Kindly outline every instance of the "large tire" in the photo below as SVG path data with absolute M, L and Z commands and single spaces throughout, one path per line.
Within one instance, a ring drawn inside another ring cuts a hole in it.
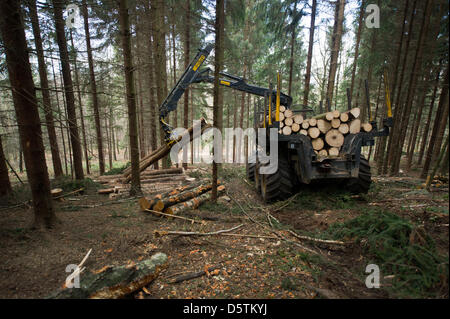
M 348 190 L 355 194 L 364 193 L 368 193 L 372 181 L 371 178 L 371 171 L 369 162 L 365 158 L 365 157 L 361 155 L 360 158 L 360 162 L 358 178 L 350 179 L 350 180 L 347 185 Z
M 285 157 L 280 155 L 278 159 L 278 167 L 277 171 L 273 174 L 261 175 L 261 194 L 263 199 L 266 203 L 285 199 L 291 196 L 294 192 L 294 188 L 296 184 L 296 176 L 294 171 Z
M 246 174 L 247 180 L 251 182 L 255 181 L 255 177 L 256 163 L 247 163 L 246 166 Z

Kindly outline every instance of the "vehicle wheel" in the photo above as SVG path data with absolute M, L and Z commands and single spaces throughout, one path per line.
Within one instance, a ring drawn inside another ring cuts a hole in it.
M 294 193 L 295 179 L 295 174 L 287 159 L 283 156 L 279 156 L 278 163 L 278 167 L 277 171 L 273 174 L 267 174 L 261 175 L 261 194 L 265 203 L 269 202 L 286 199 Z
M 255 181 L 255 175 L 256 163 L 247 163 L 246 166 L 246 174 L 247 180 L 251 182 Z
M 370 166 L 368 160 L 366 160 L 364 156 L 360 155 L 360 160 L 359 173 L 358 178 L 350 179 L 349 183 L 347 185 L 348 189 L 353 193 L 367 193 L 370 187 L 372 181 L 371 178 L 371 171 Z
M 260 193 L 261 191 L 261 175 L 259 173 L 259 169 L 260 165 L 259 163 L 255 163 L 254 175 L 255 187 L 257 193 Z

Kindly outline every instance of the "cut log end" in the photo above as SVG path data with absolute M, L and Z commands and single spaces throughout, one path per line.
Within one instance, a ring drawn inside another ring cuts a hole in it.
M 342 133 L 335 129 L 331 129 L 325 136 L 325 140 L 328 145 L 334 147 L 338 147 L 338 148 L 342 146 L 344 141 L 344 137 Z

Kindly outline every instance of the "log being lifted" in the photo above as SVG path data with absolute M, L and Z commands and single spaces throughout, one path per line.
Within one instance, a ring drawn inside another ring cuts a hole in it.
M 107 266 L 95 272 L 84 274 L 80 276 L 80 288 L 66 288 L 59 290 L 48 297 L 54 299 L 115 299 L 122 298 L 135 292 L 148 285 L 155 280 L 162 270 L 166 268 L 168 259 L 166 254 L 162 253 L 157 253 L 150 258 L 137 263 L 121 266 Z
M 328 112 L 320 114 L 319 114 L 315 116 L 311 117 L 318 120 L 320 119 L 330 121 L 334 118 L 333 112 Z
M 142 159 L 139 164 L 139 168 L 140 172 L 141 172 L 154 163 L 168 155 L 173 145 L 177 143 L 173 143 L 170 145 L 165 144 L 160 147 Z M 195 125 L 201 125 L 200 130 L 202 134 L 207 129 L 212 127 L 212 125 L 206 123 L 205 119 L 201 118 L 199 123 Z M 124 172 L 123 176 L 124 178 L 124 183 L 128 183 L 131 179 L 131 168 L 130 171 Z M 194 126 L 188 129 L 186 134 L 189 134 L 189 140 L 192 141 L 193 137 Z M 183 135 L 178 138 L 177 141 L 178 142 L 182 140 Z

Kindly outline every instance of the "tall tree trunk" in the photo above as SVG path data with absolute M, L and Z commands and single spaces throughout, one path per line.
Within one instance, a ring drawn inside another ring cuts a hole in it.
M 398 120 L 402 110 L 400 102 L 403 80 L 405 73 L 407 59 L 409 52 L 409 48 L 411 40 L 413 36 L 413 32 L 414 20 L 416 13 L 417 0 L 414 0 L 411 13 L 411 17 L 409 20 L 408 36 L 407 39 L 402 64 L 402 69 L 400 72 L 400 77 L 398 83 L 398 89 L 394 88 L 396 93 L 395 97 L 394 110 L 394 119 Z M 383 173 L 386 174 L 389 166 L 392 162 L 394 154 L 394 145 L 398 145 L 398 135 L 399 127 L 400 123 L 395 123 L 389 135 L 388 140 L 387 150 L 383 164 Z
M 64 133 L 64 126 L 62 120 L 62 111 L 60 105 L 58 88 L 57 84 L 56 77 L 53 60 L 53 56 L 51 59 L 52 74 L 53 78 L 53 82 L 55 93 L 56 98 L 57 106 L 58 119 L 61 137 L 63 148 L 63 155 L 65 167 L 65 174 L 68 175 L 68 170 L 67 155 L 65 142 Z
M 84 178 L 84 175 L 82 163 L 82 156 L 81 147 L 77 123 L 74 99 L 73 86 L 70 70 L 69 58 L 68 53 L 66 39 L 64 29 L 64 23 L 62 11 L 64 6 L 64 1 L 60 0 L 54 0 L 54 4 L 53 8 L 55 21 L 56 36 L 60 54 L 66 100 L 70 134 L 70 138 L 72 149 L 74 171 L 76 180 L 80 180 Z
M 119 0 L 119 18 L 120 30 L 122 41 L 122 46 L 124 59 L 125 79 L 127 99 L 128 115 L 128 120 L 129 140 L 131 159 L 131 182 L 130 195 L 133 196 L 141 193 L 139 162 L 139 152 L 137 127 L 136 106 L 133 67 L 132 63 L 131 44 L 131 40 L 128 9 L 128 5 L 127 0 Z
M 427 120 L 423 133 L 419 155 L 418 162 L 416 164 L 421 165 L 426 146 L 427 144 L 429 132 L 431 125 L 432 116 L 436 97 L 437 95 L 437 90 L 439 86 L 439 81 L 441 72 L 442 60 L 440 60 L 440 62 L 437 74 L 435 81 L 433 92 L 431 99 L 430 104 Z
M 153 20 L 154 25 L 153 30 L 153 35 L 154 61 L 156 81 L 157 97 L 158 105 L 161 105 L 167 95 L 167 82 L 166 49 L 165 29 L 164 12 L 165 3 L 161 0 L 152 1 L 152 7 L 154 19 Z M 170 157 L 165 157 L 162 161 L 162 167 L 167 169 L 170 165 Z M 160 126 L 160 139 L 162 144 L 164 144 L 164 133 Z
M 289 70 L 288 94 L 289 95 L 291 95 L 292 83 L 293 78 L 294 58 L 295 45 L 296 33 L 296 25 L 294 25 L 295 16 L 297 15 L 297 0 L 294 4 L 293 18 L 291 34 L 290 49 Z
M 422 122 L 422 115 L 426 97 L 430 84 L 430 79 L 431 73 L 429 73 L 424 80 L 424 86 L 420 95 L 417 106 L 418 106 L 418 110 L 415 114 L 415 120 L 413 121 L 413 125 L 410 136 L 410 140 L 408 144 L 406 171 L 410 171 L 412 164 L 414 154 L 416 147 L 417 138 L 420 125 Z
M 449 67 L 447 63 L 447 65 L 443 82 L 437 111 L 435 117 L 432 133 L 429 144 L 426 154 L 425 158 L 425 162 L 421 174 L 421 178 L 426 178 L 427 175 L 432 163 L 436 158 L 441 146 L 444 131 L 447 123 L 448 117 L 448 104 L 449 82 Z
M 214 82 L 213 122 L 213 126 L 221 131 L 222 130 L 223 116 L 222 90 L 219 84 L 220 74 L 219 74 L 222 70 L 223 66 L 224 50 L 223 39 L 224 41 L 224 0 L 216 0 L 216 10 L 215 33 L 215 59 Z M 212 169 L 212 191 L 211 198 L 214 202 L 217 198 L 217 183 L 219 162 L 218 164 L 214 159 Z M 218 153 L 222 153 L 222 148 L 218 149 L 216 144 L 214 147 L 214 156 Z M 220 141 L 219 145 L 223 144 Z
M 343 29 L 343 25 L 345 4 L 345 0 L 338 0 L 336 3 L 336 10 L 337 14 L 336 15 L 337 19 L 335 23 L 335 28 L 333 32 L 333 39 L 332 44 L 333 44 L 331 53 L 330 64 L 330 70 L 328 80 L 327 93 L 327 97 L 331 106 L 332 102 L 337 66 L 339 52 L 340 50 L 341 40 Z
M 191 26 L 190 7 L 190 0 L 186 0 L 186 9 L 184 19 L 185 19 L 184 28 L 184 64 L 185 70 L 189 66 L 190 60 L 190 30 Z M 183 124 L 186 129 L 189 127 L 189 118 L 188 114 L 189 110 L 189 95 L 190 91 L 187 87 L 184 94 L 184 101 L 183 118 L 184 120 Z M 187 150 L 183 152 L 183 167 L 186 169 L 188 165 L 188 154 Z M 192 153 L 192 148 L 191 151 Z
M 81 8 L 83 16 L 85 36 L 86 40 L 86 46 L 88 59 L 90 79 L 91 94 L 92 98 L 92 102 L 94 113 L 95 126 L 96 130 L 97 143 L 97 147 L 99 162 L 99 166 L 100 174 L 104 174 L 105 170 L 105 164 L 103 146 L 103 142 L 100 117 L 96 81 L 94 68 L 90 38 L 89 22 L 87 5 L 85 0 L 83 0 Z
M 155 41 L 153 28 L 154 26 L 154 17 L 153 10 L 146 7 L 148 14 L 148 31 L 149 33 L 147 47 L 148 51 L 147 55 L 148 65 L 148 78 L 149 92 L 150 126 L 149 124 L 150 132 L 150 140 L 151 150 L 156 150 L 158 146 L 157 133 L 157 125 L 158 119 L 156 113 L 160 109 L 155 98 L 155 93 L 156 89 L 155 84 L 156 79 L 155 74 L 155 55 L 153 42 Z M 154 162 L 154 168 L 157 169 L 159 168 L 159 162 Z
M 53 113 L 49 90 L 49 86 L 42 42 L 36 4 L 34 0 L 28 0 L 28 5 L 32 26 L 37 56 L 41 90 L 46 124 L 52 156 L 52 161 L 55 177 L 59 177 L 63 175 L 62 167 L 54 123 Z
M 423 52 L 425 45 L 425 38 L 428 33 L 428 29 L 430 21 L 431 12 L 434 0 L 426 0 L 425 9 L 423 16 L 417 47 L 412 68 L 412 72 L 409 80 L 406 100 L 400 120 L 399 133 L 397 142 L 398 147 L 392 151 L 394 152 L 393 162 L 391 166 L 391 175 L 397 175 L 399 170 L 400 162 L 404 143 L 406 136 L 406 132 L 409 122 L 413 100 L 416 89 L 418 77 L 422 69 L 422 62 Z
M 304 94 L 303 101 L 303 106 L 306 108 L 308 104 L 309 96 L 310 85 L 312 60 L 314 40 L 315 26 L 316 11 L 317 5 L 317 0 L 313 0 L 312 4 L 311 19 L 310 25 L 309 40 L 307 60 L 307 64 L 305 78 Z
M 409 8 L 409 0 L 406 0 L 404 8 L 403 16 L 402 21 L 402 25 L 400 37 L 399 44 L 396 54 L 395 61 L 393 65 L 394 66 L 394 70 L 393 74 L 394 78 L 392 85 L 391 99 L 394 100 L 396 91 L 398 74 L 398 70 L 401 56 L 402 49 L 406 23 L 408 10 Z
M 72 29 L 70 29 L 70 38 L 72 49 L 74 52 L 74 59 L 73 63 L 74 65 L 75 83 L 77 90 L 78 105 L 80 116 L 81 127 L 82 131 L 83 145 L 84 154 L 86 166 L 86 170 L 87 174 L 90 174 L 90 167 L 86 137 L 86 130 L 84 121 L 84 117 L 82 103 L 80 88 L 80 84 L 77 63 L 77 57 L 76 50 L 74 46 L 73 38 Z
M 6 160 L 3 149 L 1 134 L 0 135 L 0 197 L 3 196 L 10 194 L 12 190 L 7 167 Z
M 353 99 L 353 94 L 355 78 L 357 65 L 357 62 L 359 54 L 359 47 L 360 43 L 363 24 L 363 19 L 365 10 L 364 6 L 365 4 L 365 0 L 362 0 L 361 4 L 358 22 L 358 30 L 356 36 L 355 50 L 353 63 L 352 67 L 351 82 L 350 91 L 350 95 Z
M 12 88 L 12 93 L 21 144 L 23 149 L 28 180 L 31 190 L 34 212 L 34 228 L 43 225 L 50 228 L 54 223 L 56 218 L 53 210 L 49 179 L 46 162 L 37 101 L 28 54 L 20 3 L 14 0 L 5 0 L 0 2 L 0 31 L 6 55 L 6 62 L 10 81 Z
M 71 178 L 73 179 L 74 173 L 74 168 L 72 156 L 72 152 L 70 136 L 70 130 L 69 119 L 67 111 L 67 106 L 66 99 L 64 94 L 62 94 L 63 101 L 63 105 L 64 117 L 66 119 L 67 125 L 65 125 L 67 138 L 68 151 L 69 155 L 70 170 L 71 174 Z M 60 73 L 59 77 L 60 81 L 60 87 L 64 89 L 62 70 L 61 63 L 59 67 Z

